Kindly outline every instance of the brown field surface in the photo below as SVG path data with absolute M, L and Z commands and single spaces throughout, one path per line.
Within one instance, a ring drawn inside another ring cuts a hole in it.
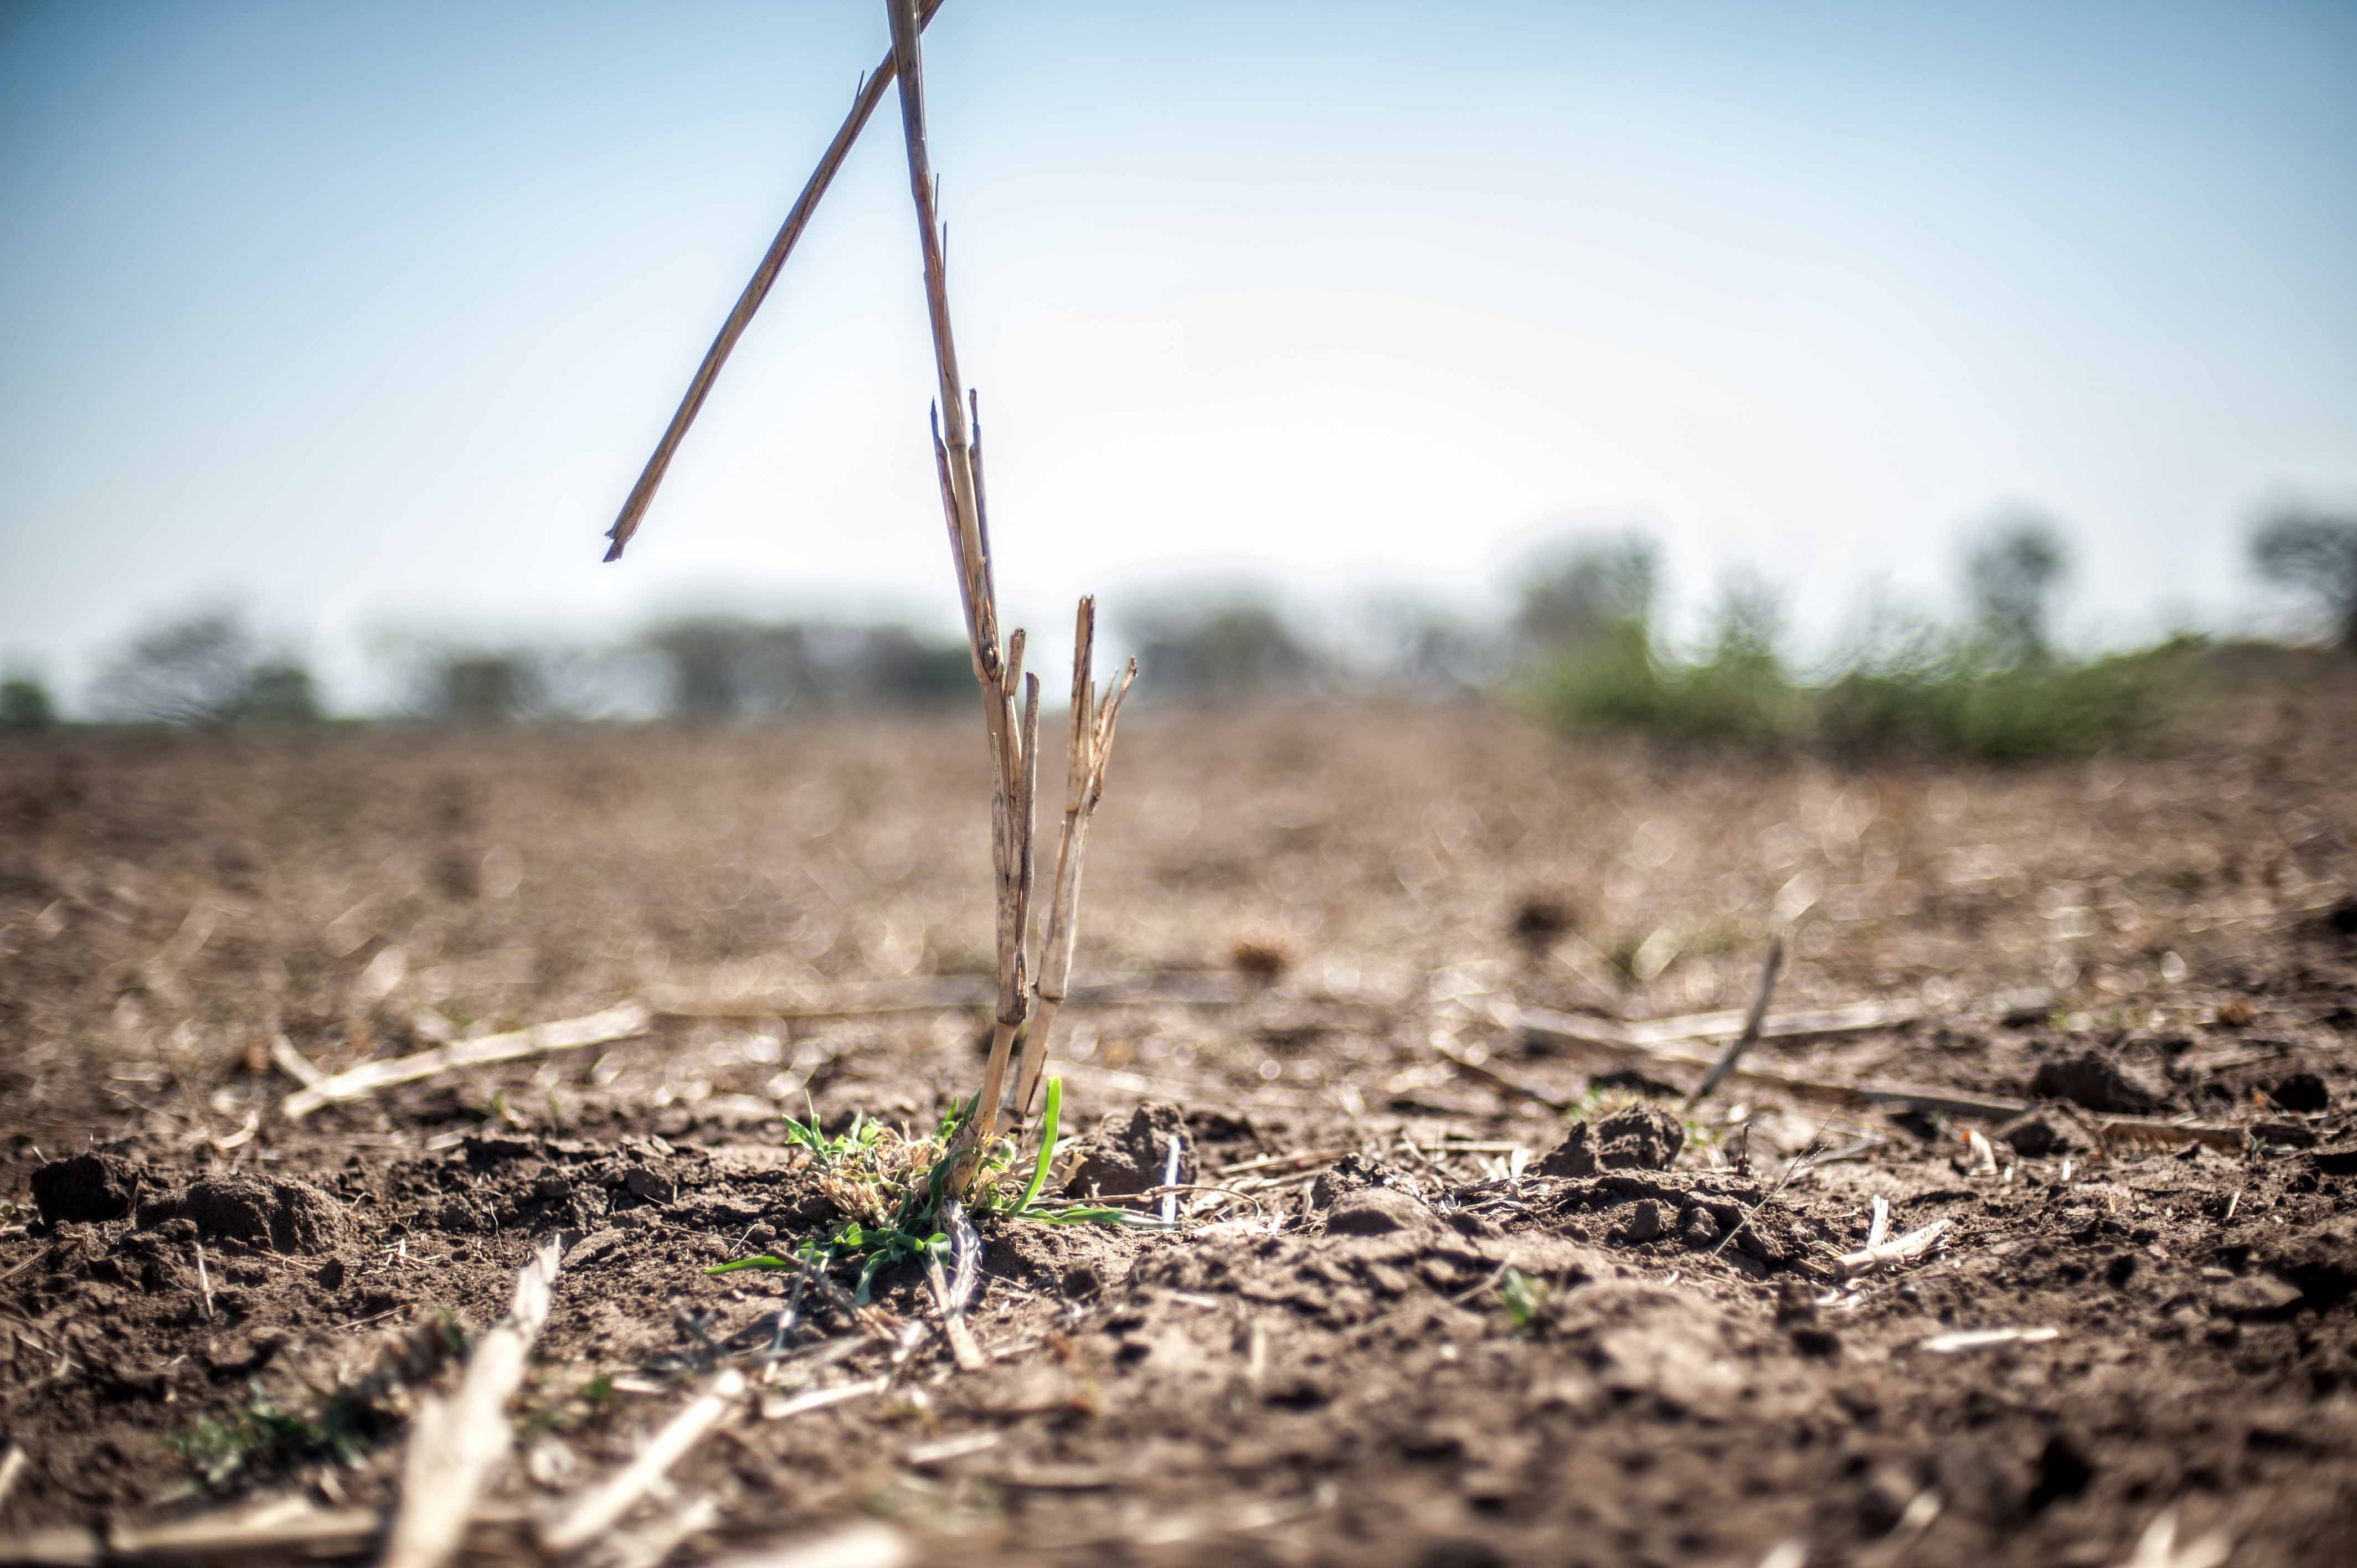
M 2157 1517 L 2224 1541 L 2235 1568 L 2352 1561 L 2357 1528 L 2357 702 L 2290 687 L 2248 698 L 2176 753 L 2019 768 L 1846 770 L 1560 738 L 1476 704 L 1133 711 L 1092 839 L 1075 1001 L 1056 1042 L 1070 1135 L 1151 1102 L 1175 1104 L 1188 1134 L 1176 1232 L 985 1218 L 964 1369 L 915 1269 L 881 1275 L 873 1312 L 840 1314 L 787 1273 L 704 1269 L 825 1230 L 839 1218 L 780 1113 L 929 1127 L 978 1080 L 991 942 L 983 745 L 970 714 L 764 731 L 70 737 L 0 747 L 0 1423 L 22 1461 L 0 1502 L 0 1556 L 81 1552 L 164 1562 L 137 1528 L 286 1496 L 338 1510 L 390 1504 L 416 1401 L 457 1385 L 468 1337 L 497 1321 L 536 1241 L 570 1246 L 517 1406 L 519 1456 L 491 1487 L 471 1549 L 481 1561 L 539 1562 L 530 1521 L 611 1472 L 729 1368 L 756 1385 L 592 1556 L 655 1562 L 664 1518 L 712 1499 L 676 1562 L 883 1527 L 854 1561 L 1406 1563 L 1760 1564 L 1786 1563 L 2128 1563 Z M 1773 927 L 1791 932 L 1777 1010 L 1879 1003 L 1911 1018 L 1764 1041 L 1745 1061 L 1766 1074 L 2050 1103 L 2026 1123 L 1849 1102 L 1755 1074 L 1683 1108 L 1713 1037 L 1650 1054 L 1534 1034 L 1523 1009 L 1621 1023 L 1745 1006 Z M 290 1053 L 326 1071 L 640 1001 L 655 1014 L 633 1036 L 429 1078 L 290 1119 Z M 1684 1141 L 1665 1169 L 1598 1127 L 1550 1162 L 1580 1112 L 1623 1128 L 1650 1094 Z M 1949 1221 L 1929 1254 L 1844 1280 L 1879 1197 L 1893 1236 Z M 2128 1135 L 2112 1116 L 2211 1129 Z

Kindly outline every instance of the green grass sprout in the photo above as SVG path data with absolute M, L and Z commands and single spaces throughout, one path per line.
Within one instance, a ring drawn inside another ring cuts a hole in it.
M 785 1249 L 711 1266 L 705 1273 L 716 1275 L 745 1269 L 791 1270 L 855 1262 L 859 1265 L 854 1301 L 868 1303 L 877 1276 L 898 1262 L 947 1260 L 951 1240 L 941 1226 L 948 1149 L 974 1107 L 972 1101 L 946 1116 L 929 1137 L 910 1138 L 885 1123 L 856 1113 L 844 1133 L 831 1136 L 823 1132 L 813 1108 L 807 1120 L 783 1119 L 788 1139 L 809 1154 L 819 1188 L 843 1216 L 830 1231 L 804 1238 Z M 1020 1194 L 1009 1194 L 998 1183 L 1015 1163 L 1015 1141 L 999 1139 L 985 1151 L 969 1205 L 974 1213 L 1045 1224 L 1100 1223 L 1161 1228 L 1155 1218 L 1104 1206 L 1052 1204 L 1044 1200 L 1060 1126 L 1061 1082 L 1049 1079 L 1037 1155 Z
M 1550 1293 L 1544 1282 L 1535 1281 L 1510 1267 L 1505 1270 L 1500 1286 L 1501 1303 L 1516 1334 L 1527 1334 L 1534 1329 Z

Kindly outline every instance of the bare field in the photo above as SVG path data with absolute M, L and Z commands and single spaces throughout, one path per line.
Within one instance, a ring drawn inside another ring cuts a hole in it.
M 337 1509 L 389 1502 L 414 1399 L 456 1381 L 460 1335 L 496 1321 L 537 1240 L 572 1242 L 517 1410 L 521 1448 L 475 1531 L 482 1560 L 538 1561 L 530 1520 L 611 1471 L 728 1367 L 758 1385 L 604 1549 L 662 1551 L 662 1519 L 713 1498 L 677 1561 L 880 1520 L 909 1560 L 1754 1565 L 1788 1542 L 1810 1563 L 2126 1563 L 2159 1516 L 2228 1543 L 2235 1568 L 2348 1562 L 2357 1517 L 2357 703 L 2319 689 L 2255 699 L 2186 751 L 2017 770 L 1840 770 L 1562 740 L 1478 706 L 1135 712 L 1092 838 L 1076 999 L 1057 1045 L 1069 1133 L 1154 1101 L 1180 1109 L 1191 1167 L 1178 1234 L 986 1220 L 972 1367 L 900 1326 L 937 1316 L 915 1270 L 883 1275 L 874 1312 L 777 1325 L 795 1276 L 703 1270 L 825 1229 L 838 1218 L 780 1112 L 930 1125 L 976 1080 L 991 951 L 983 752 L 970 714 L 733 735 L 634 732 L 72 739 L 0 748 L 1 1423 L 26 1458 L 0 1507 L 0 1558 L 42 1530 L 113 1530 L 292 1493 Z M 1744 1006 L 1774 921 L 1792 931 L 1777 1008 L 1907 1004 L 1914 1022 L 1765 1041 L 1746 1064 L 1830 1084 L 1900 1083 L 1998 1100 L 2064 1097 L 2024 1125 L 1849 1105 L 1741 1078 L 1687 1112 L 1688 1063 L 1530 1036 L 1515 1008 L 1625 1022 Z M 658 1011 L 643 1036 L 430 1079 L 288 1120 L 286 1050 L 326 1071 L 640 999 Z M 1523 1091 L 1605 1114 L 1656 1095 L 1676 1158 L 1557 1158 L 1569 1117 Z M 1948 1221 L 1928 1256 L 1843 1278 L 1882 1197 L 1894 1236 Z M 2118 1114 L 2212 1128 L 2208 1141 L 2105 1134 Z

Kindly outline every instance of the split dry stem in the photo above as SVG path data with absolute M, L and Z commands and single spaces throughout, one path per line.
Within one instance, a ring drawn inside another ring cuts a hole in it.
M 1036 796 L 1039 682 L 1023 671 L 1025 634 L 1017 628 L 1001 641 L 988 521 L 979 402 L 960 373 L 947 289 L 945 249 L 930 151 L 921 55 L 921 23 L 914 0 L 888 0 L 910 190 L 920 233 L 924 283 L 939 386 L 931 421 L 935 463 L 973 669 L 981 693 L 992 769 L 991 807 L 996 945 L 997 1006 L 983 1083 L 945 1157 L 944 1195 L 962 1197 L 982 1172 L 984 1151 L 998 1132 L 1015 1046 L 1025 1040 L 1017 1103 L 1027 1106 L 1044 1065 L 1054 1008 L 1062 1002 L 1069 972 L 1086 819 L 1100 793 L 1114 718 L 1135 668 L 1101 710 L 1094 702 L 1091 668 L 1094 603 L 1082 600 L 1076 639 L 1072 736 L 1068 750 L 1067 810 L 1045 957 L 1033 960 Z M 1041 1018 L 1027 1039 L 1036 973 L 1041 976 Z

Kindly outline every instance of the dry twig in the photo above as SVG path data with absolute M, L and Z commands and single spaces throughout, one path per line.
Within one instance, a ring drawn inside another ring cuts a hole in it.
M 2142 1534 L 2132 1555 L 2118 1564 L 2118 1568 L 2221 1568 L 2232 1556 L 2232 1540 L 2222 1531 L 2215 1530 L 2179 1543 L 2177 1539 L 2178 1511 L 2174 1504 L 2155 1516 Z
M 1067 797 L 1055 878 L 1035 994 L 1039 1004 L 1036 1020 L 1025 1042 L 1015 1101 L 1021 1115 L 1030 1115 L 1049 1053 L 1055 1018 L 1065 1001 L 1076 939 L 1079 899 L 1088 829 L 1103 794 L 1119 708 L 1137 673 L 1135 660 L 1128 662 L 1121 681 L 1099 703 L 1093 673 L 1094 596 L 1082 597 L 1077 614 L 1067 769 Z
M 271 1062 L 307 1089 L 322 1081 L 328 1076 L 296 1049 L 283 1033 L 274 1033 L 272 1037 L 269 1051 Z
M 608 1479 L 578 1495 L 538 1533 L 544 1550 L 560 1555 L 576 1550 L 619 1520 L 683 1455 L 716 1427 L 733 1404 L 746 1393 L 747 1382 L 742 1373 L 731 1368 L 722 1372 L 706 1392 L 679 1412 L 651 1442 L 640 1456 Z
M 645 1033 L 651 1017 L 648 1008 L 632 1001 L 595 1015 L 545 1024 L 382 1061 L 368 1062 L 320 1080 L 291 1094 L 281 1104 L 281 1114 L 296 1121 L 325 1105 L 362 1099 L 383 1089 L 461 1069 L 631 1038 Z
M 960 374 L 947 297 L 945 259 L 927 135 L 920 29 L 913 0 L 888 0 L 911 194 L 919 224 L 926 294 L 941 393 L 932 412 L 936 464 L 974 677 L 980 686 L 993 770 L 990 816 L 996 894 L 998 985 L 996 1019 L 981 1095 L 945 1158 L 951 1163 L 947 1190 L 962 1195 L 979 1170 L 981 1151 L 996 1133 L 1012 1045 L 1028 1013 L 1027 954 L 1033 862 L 1031 843 L 1039 682 L 1022 678 L 1024 635 L 1018 628 L 1001 644 L 978 447 L 978 401 L 971 401 Z
M 612 542 L 604 559 L 618 560 L 634 534 L 687 430 L 703 405 L 720 370 L 765 297 L 848 152 L 895 78 L 897 51 L 888 54 L 863 83 L 849 112 L 705 355 L 676 412 L 608 534 Z M 929 23 L 943 0 L 925 0 L 918 27 Z
M 1022 672 L 1025 634 L 1017 628 L 1001 642 L 989 533 L 978 402 L 960 374 L 947 294 L 945 252 L 930 157 L 919 19 L 913 0 L 888 0 L 911 196 L 919 228 L 927 302 L 939 386 L 933 418 L 936 468 L 974 675 L 980 687 L 993 769 L 991 815 L 996 918 L 997 1008 L 982 1090 L 947 1154 L 946 1192 L 962 1197 L 980 1170 L 982 1152 L 997 1131 L 1013 1047 L 1030 1014 L 1030 954 L 1039 682 Z M 1053 984 L 1042 993 L 1061 1002 L 1071 955 L 1085 822 L 1102 790 L 1103 764 L 1125 682 L 1098 708 L 1090 674 L 1094 604 L 1083 599 L 1080 612 L 1065 841 L 1060 864 L 1049 944 Z M 1047 1029 L 1026 1050 L 1027 1067 L 1045 1061 Z
M 1840 1257 L 1836 1262 L 1841 1279 L 1853 1279 L 1883 1267 L 1914 1261 L 1931 1251 L 1953 1222 L 1943 1218 L 1898 1238 Z
M 519 1276 L 510 1313 L 478 1342 L 457 1394 L 447 1402 L 428 1397 L 418 1406 L 404 1466 L 401 1501 L 383 1561 L 384 1568 L 432 1568 L 454 1556 L 466 1532 L 478 1492 L 504 1462 L 513 1443 L 505 1405 L 522 1382 L 528 1356 L 547 1316 L 564 1248 L 554 1237 L 541 1245 Z
M 1932 1354 L 1949 1354 L 2015 1344 L 2038 1343 L 2060 1337 L 2060 1329 L 2051 1326 L 2037 1327 L 2007 1326 L 1985 1329 L 1945 1332 L 1921 1340 L 1916 1348 Z
M 1689 1111 L 1707 1095 L 1731 1072 L 1744 1053 L 1760 1038 L 1767 1012 L 1782 962 L 1783 940 L 1781 932 L 1770 937 L 1755 996 L 1741 1030 L 1685 1101 Z
M 195 1517 L 152 1523 L 112 1522 L 101 1532 L 80 1527 L 46 1530 L 0 1541 L 0 1563 L 168 1565 L 359 1557 L 371 1551 L 385 1533 L 386 1516 L 374 1509 L 322 1509 L 297 1496 L 283 1496 Z M 518 1514 L 504 1506 L 479 1509 L 466 1526 L 468 1547 L 487 1551 L 516 1544 Z
M 2010 1120 L 2033 1109 L 2027 1100 L 1918 1084 L 1840 1081 L 1771 1068 L 1737 1065 L 1727 1077 L 1846 1106 L 1879 1106 L 1996 1122 Z M 1707 1069 L 1717 1058 L 1676 1043 L 1686 1036 L 1646 1041 L 1647 1026 L 1622 1026 L 1538 1009 L 1497 1004 L 1490 1011 L 1496 1024 L 1536 1038 L 1663 1063 Z M 2086 1120 L 2103 1136 L 2184 1145 L 2194 1142 L 2233 1153 L 2242 1150 L 2247 1131 L 2236 1126 L 2103 1114 Z M 1469 1072 L 1508 1090 L 1560 1109 L 1572 1103 L 1468 1061 L 1460 1053 L 1436 1044 L 1441 1054 Z M 1762 1030 L 1763 1036 L 1777 1034 L 1773 1015 Z M 1830 1014 L 1806 1015 L 1822 1020 Z

